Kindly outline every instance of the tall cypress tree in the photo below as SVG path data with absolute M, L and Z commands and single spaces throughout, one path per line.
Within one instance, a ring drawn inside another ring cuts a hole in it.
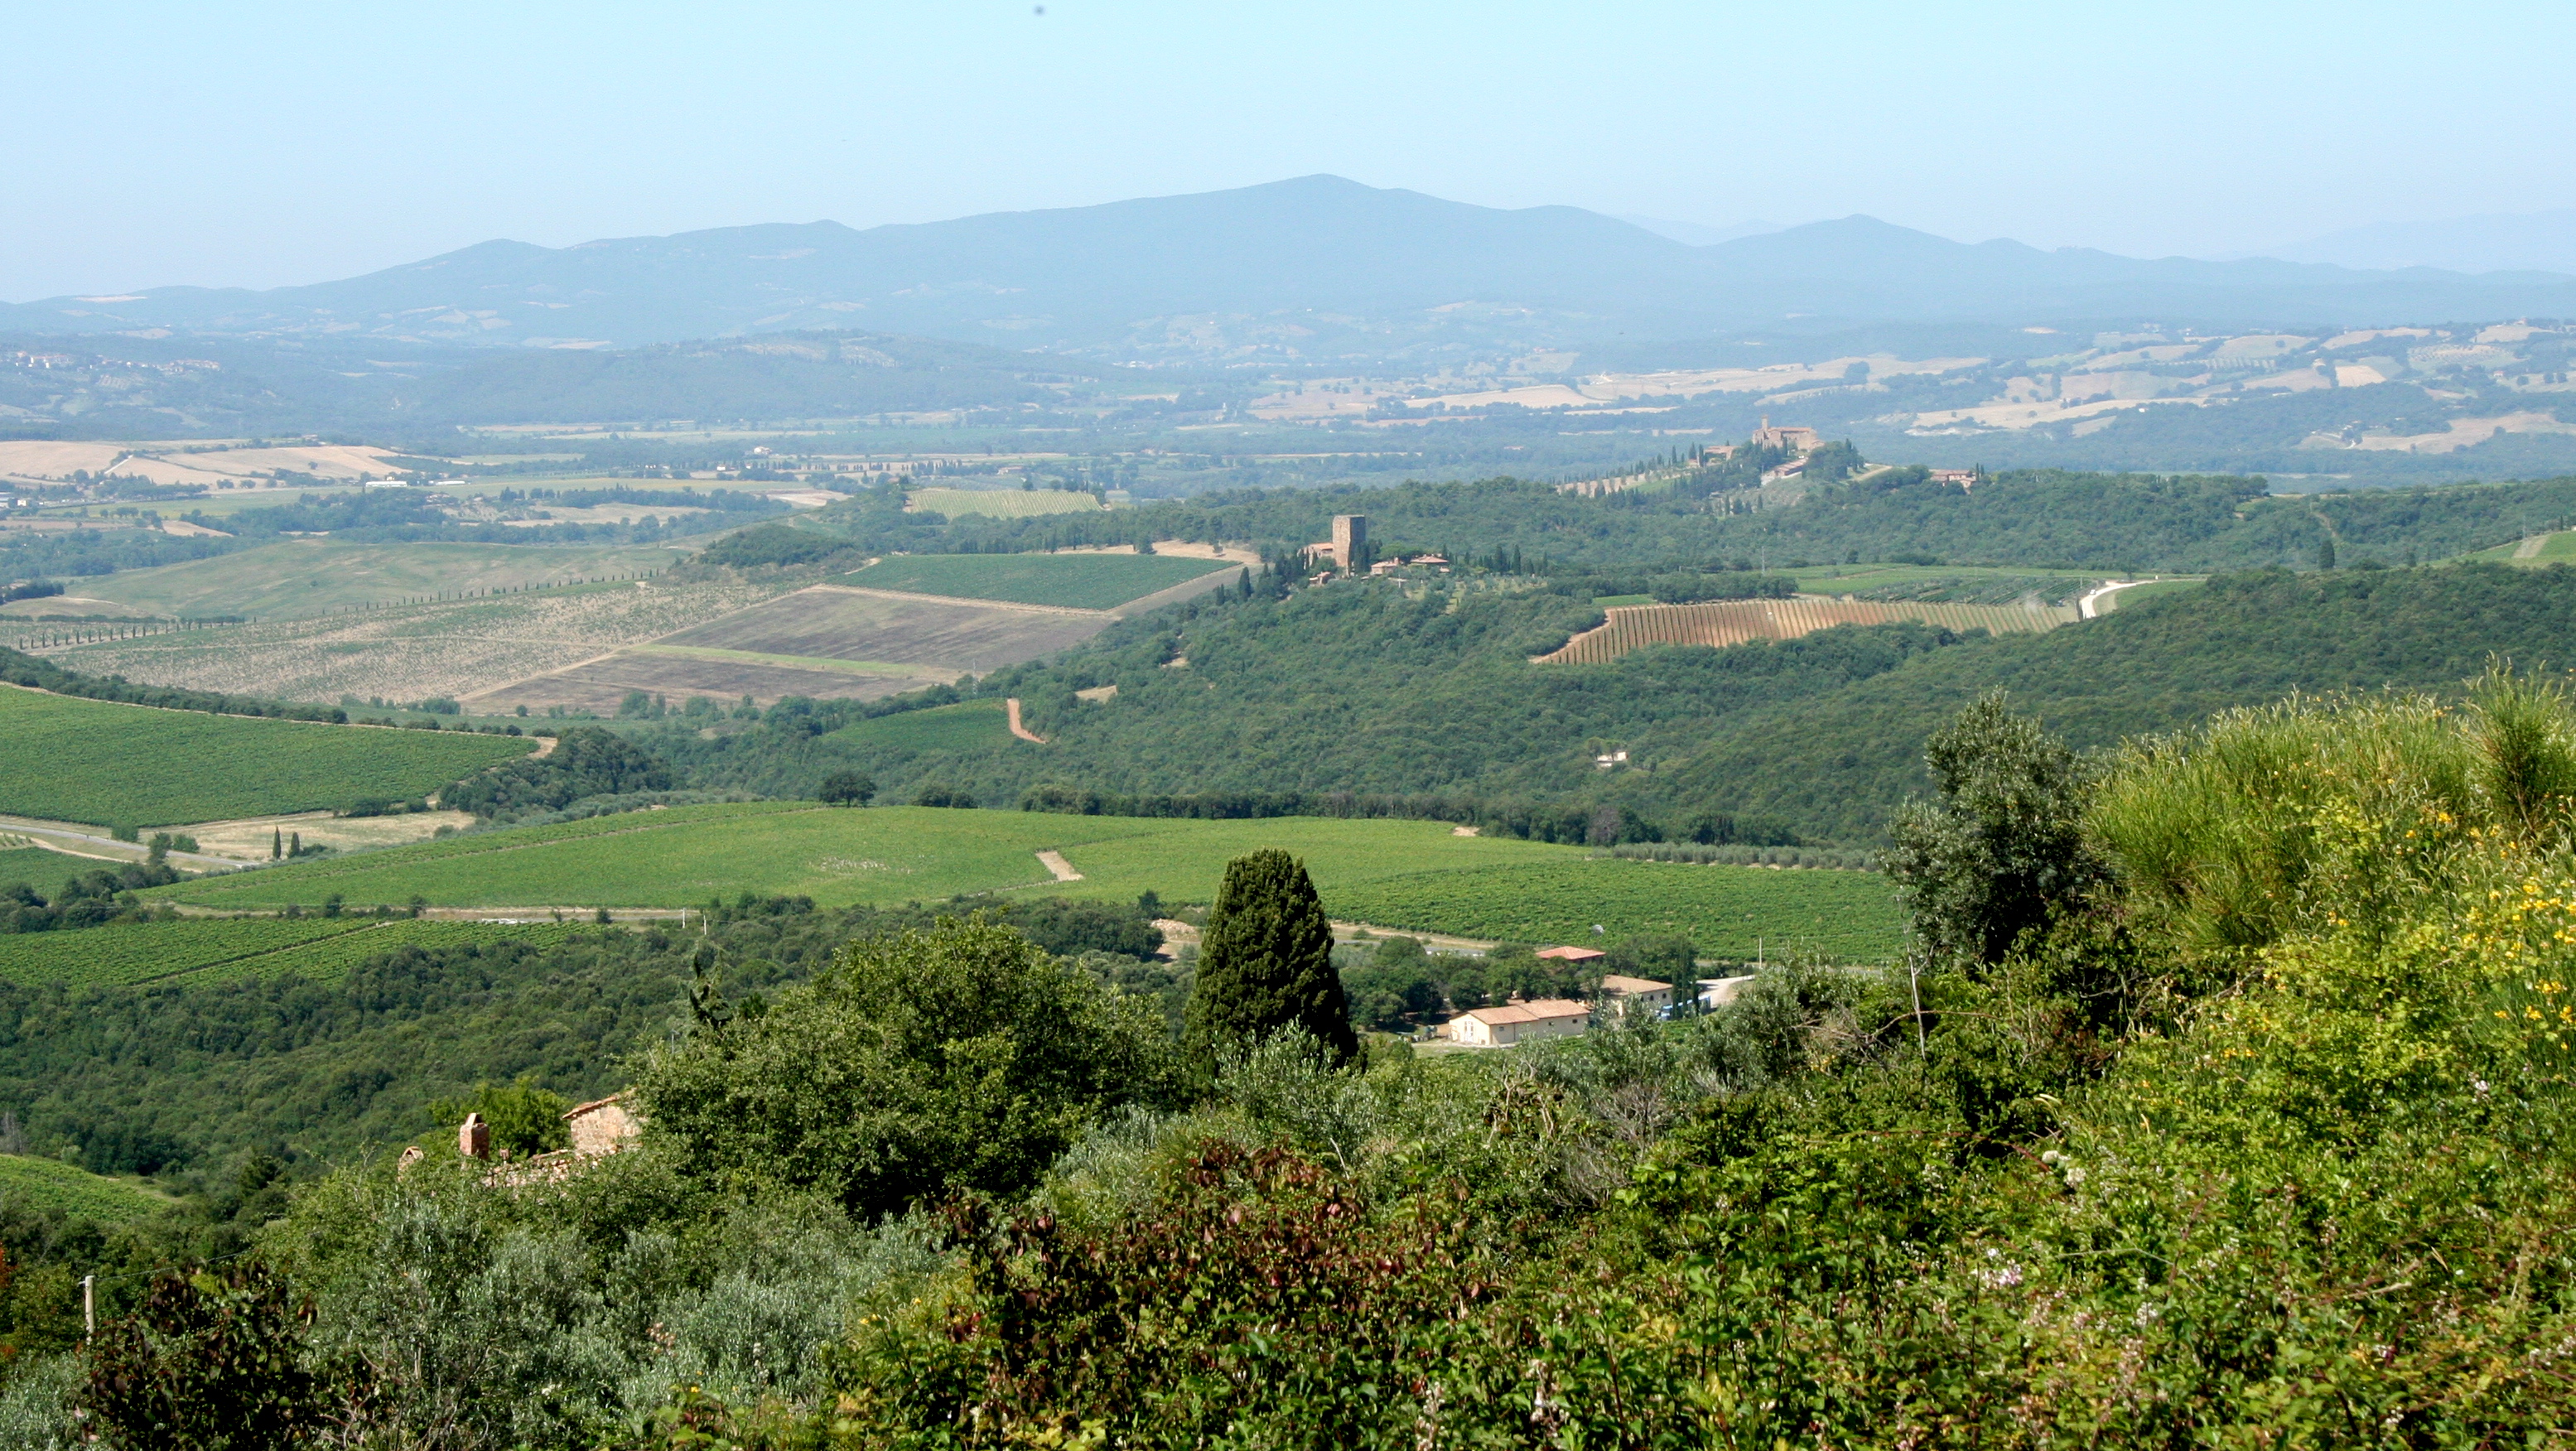
M 1230 1045 L 1256 1040 L 1293 1025 L 1305 1028 L 1341 1062 L 1358 1049 L 1342 988 L 1331 960 L 1332 939 L 1328 920 L 1305 867 L 1284 851 L 1260 850 L 1230 861 L 1204 933 L 1184 1031 L 1188 1052 L 1200 1072 L 1212 1071 L 1218 1053 Z

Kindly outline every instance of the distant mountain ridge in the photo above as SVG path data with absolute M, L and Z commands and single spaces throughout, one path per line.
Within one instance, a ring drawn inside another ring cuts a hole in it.
M 264 291 L 188 288 L 0 306 L 0 330 L 28 333 L 153 332 L 357 337 L 538 347 L 611 347 L 792 329 L 865 329 L 1144 362 L 1384 361 L 1521 347 L 1700 337 L 1728 329 L 1896 321 L 2304 326 L 2576 314 L 2576 277 L 2546 273 L 2373 272 L 2282 261 L 2139 260 L 2081 248 L 2044 251 L 2006 240 L 1963 244 L 1857 215 L 1697 247 L 1576 207 L 1499 210 L 1314 175 L 1227 191 L 855 230 L 830 222 L 759 225 L 550 248 L 498 240 L 352 279 Z
M 2420 221 L 2384 223 L 2342 230 L 2298 244 L 2268 249 L 2266 255 L 2295 261 L 2320 262 L 2361 269 L 2427 267 L 2476 274 L 2517 269 L 2576 273 L 2576 209 L 2528 214 L 2495 214 Z

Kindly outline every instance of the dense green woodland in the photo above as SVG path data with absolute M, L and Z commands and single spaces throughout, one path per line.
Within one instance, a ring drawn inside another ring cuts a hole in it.
M 372 1145 L 404 1142 L 431 1126 L 425 1106 L 484 1080 L 525 1080 L 578 1101 L 621 1086 L 620 1060 L 675 1027 L 701 937 L 605 928 L 554 948 L 510 940 L 445 949 L 398 948 L 326 983 L 289 976 L 124 987 L 0 984 L 0 1097 L 38 1153 L 67 1153 L 92 1172 L 173 1174 L 178 1182 L 230 1174 L 244 1155 L 266 1151 L 290 1161 L 342 1160 Z M 850 938 L 927 924 L 933 909 L 819 911 L 800 898 L 718 905 L 705 939 L 724 953 L 723 990 L 753 996 L 807 976 Z M 1131 984 L 1161 938 L 1129 908 L 1042 900 L 935 909 L 982 910 L 1062 954 L 1114 954 Z
M 686 721 L 629 735 L 693 786 L 809 796 L 831 770 L 864 770 L 887 800 L 917 800 L 925 790 L 1005 807 L 1030 797 L 1193 797 L 1155 812 L 1225 815 L 1287 810 L 1433 816 L 1554 840 L 1875 841 L 1894 807 L 1926 786 L 1918 761 L 1931 722 L 1995 687 L 2091 748 L 2299 690 L 2403 688 L 2452 692 L 2496 653 L 2532 666 L 2576 664 L 2576 569 L 2466 565 L 2300 574 L 2268 569 L 2227 576 L 2041 636 L 1963 637 L 1922 625 L 1851 628 L 1724 649 L 1655 647 L 1600 666 L 1533 665 L 1528 660 L 1599 617 L 1585 601 L 1540 590 L 1410 594 L 1394 583 L 1343 584 L 1276 597 L 1207 599 L 1118 626 L 1055 663 L 1001 670 L 972 688 L 1018 698 L 1049 746 L 1004 742 L 980 751 L 911 750 L 838 735 L 843 724 L 902 705 L 781 704 L 757 724 L 705 740 Z M 1602 773 L 1594 756 L 1626 748 L 1631 767 Z M 1072 692 L 1114 683 L 1108 703 L 1077 702 Z M 959 698 L 946 688 L 917 698 L 931 704 Z

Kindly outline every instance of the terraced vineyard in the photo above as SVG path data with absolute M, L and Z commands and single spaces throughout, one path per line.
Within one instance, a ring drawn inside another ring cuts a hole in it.
M 1540 663 L 1604 664 L 1636 649 L 1661 643 L 1724 647 L 1762 639 L 1787 639 L 1845 624 L 1870 626 L 1914 619 L 1958 631 L 1983 630 L 1993 633 L 2041 633 L 2076 620 L 2074 608 L 1954 604 L 1902 601 L 1773 600 L 1610 607 L 1604 625 L 1573 637 L 1556 651 L 1535 658 Z
M 1581 858 L 1413 873 L 1359 885 L 1327 898 L 1335 915 L 1389 927 L 1527 942 L 1587 942 L 1635 933 L 1676 933 L 1687 936 L 1706 954 L 1741 960 L 1803 949 L 1846 962 L 1877 962 L 1900 951 L 1904 922 L 1886 878 L 1874 872 L 1798 870 Z
M 478 734 L 385 729 L 231 717 L 62 697 L 0 686 L 0 813 L 101 825 L 156 826 L 344 807 L 364 797 L 399 799 L 421 795 L 497 762 L 529 754 L 537 744 L 530 739 Z

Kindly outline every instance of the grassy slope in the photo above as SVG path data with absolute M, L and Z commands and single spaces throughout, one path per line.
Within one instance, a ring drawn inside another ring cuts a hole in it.
M 1920 765 L 1924 738 L 1939 722 L 1986 691 L 1999 689 L 2082 747 L 2107 747 L 2135 734 L 2173 729 L 2219 710 L 2270 701 L 2296 691 L 2381 688 L 2451 690 L 2499 653 L 2528 666 L 2576 664 L 2576 570 L 2472 566 L 2298 575 L 2275 571 L 2219 578 L 2207 586 L 2134 601 L 2110 616 L 2043 636 L 2000 639 L 1931 652 L 1884 674 L 1806 700 L 1758 709 L 1726 723 L 1707 749 L 1673 769 L 1673 785 L 1726 809 L 1777 815 L 1816 835 L 1866 841 L 1906 796 L 1929 789 Z
M 402 798 L 426 793 L 493 763 L 527 754 L 535 747 L 528 739 L 448 732 L 404 731 L 228 717 L 58 697 L 15 688 L 0 688 L 0 812 L 93 824 L 164 825 L 338 807 L 364 797 Z
M 909 491 L 908 507 L 916 511 L 946 515 L 977 514 L 1008 518 L 1052 514 L 1102 512 L 1099 503 L 1088 494 L 1059 490 L 963 489 L 932 486 Z
M 26 984 L 49 982 L 120 984 L 154 980 L 248 962 L 315 940 L 359 931 L 367 925 L 354 920 L 253 918 L 165 923 L 117 923 L 83 929 L 0 935 L 0 979 Z
M 865 720 L 832 733 L 829 739 L 842 744 L 913 751 L 1006 748 L 1011 740 L 1003 701 L 986 699 Z
M 16 1155 L 0 1155 L 0 1201 L 38 1209 L 49 1209 L 102 1221 L 121 1222 L 140 1218 L 171 1202 L 164 1196 L 122 1180 L 100 1176 L 54 1160 Z
M 1073 554 L 897 555 L 846 576 L 844 582 L 857 587 L 1085 609 L 1107 609 L 1218 570 L 1241 568 L 1223 561 L 1163 555 Z

